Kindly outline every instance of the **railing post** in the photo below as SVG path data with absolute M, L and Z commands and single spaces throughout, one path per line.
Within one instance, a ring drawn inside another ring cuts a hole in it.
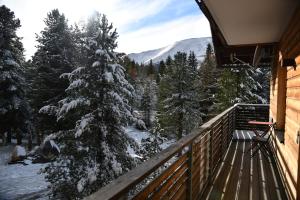
M 211 182 L 212 178 L 212 158 L 213 160 L 212 155 L 213 152 L 212 147 L 212 142 L 213 132 L 213 128 L 212 130 L 213 125 L 211 125 L 209 132 L 209 182 Z
M 224 141 L 222 140 L 226 139 L 226 134 L 225 136 L 226 130 L 224 128 L 225 123 L 224 122 L 226 119 L 226 115 L 228 114 L 225 114 L 221 119 L 221 149 L 220 160 L 222 159 L 223 155 L 224 151 L 225 153 Z
M 232 118 L 233 122 L 233 131 L 237 130 L 236 129 L 236 118 L 237 106 L 235 106 L 233 112 L 233 120 Z
M 227 123 L 228 128 L 226 138 L 227 142 L 226 140 L 227 145 L 226 143 L 226 150 L 228 147 L 230 142 L 230 138 L 229 140 L 231 133 L 232 135 L 231 126 L 230 128 L 231 119 L 231 115 L 232 111 L 229 111 L 228 114 L 228 125 Z
M 192 194 L 193 190 L 192 181 L 192 177 L 193 173 L 192 175 L 193 159 L 193 142 L 192 142 L 189 147 L 189 153 L 188 157 L 189 155 L 188 166 L 188 188 L 187 199 L 192 200 Z

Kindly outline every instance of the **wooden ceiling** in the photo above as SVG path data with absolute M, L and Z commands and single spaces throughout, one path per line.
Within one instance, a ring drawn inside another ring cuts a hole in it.
M 288 11 L 291 13 L 290 16 L 286 16 L 287 10 L 292 5 L 299 5 L 300 1 L 296 0 L 263 0 L 268 2 L 273 1 L 276 5 L 270 4 L 268 10 L 265 11 L 265 17 L 263 14 L 263 8 L 259 8 L 259 2 L 263 2 L 260 0 L 230 0 L 226 1 L 216 0 L 196 0 L 200 8 L 210 22 L 213 41 L 218 67 L 248 67 L 254 64 L 258 67 L 267 67 L 271 66 L 276 48 L 277 45 L 296 7 Z M 272 21 L 275 21 L 269 17 L 275 16 L 273 15 L 283 15 L 283 18 L 277 24 Z M 247 4 L 251 4 L 257 10 L 249 9 L 250 12 L 242 10 L 247 8 Z M 283 10 L 279 14 L 278 6 L 281 6 Z M 232 26 L 232 22 L 236 19 L 236 26 Z M 220 2 L 218 1 L 223 2 L 219 5 L 215 3 Z M 230 3 L 239 4 L 237 5 L 231 5 Z M 239 11 L 237 6 L 242 7 Z M 285 1 L 286 5 L 282 5 Z M 265 24 L 269 21 L 270 24 Z M 261 23 L 259 20 L 261 17 Z M 209 8 L 206 3 L 210 6 Z

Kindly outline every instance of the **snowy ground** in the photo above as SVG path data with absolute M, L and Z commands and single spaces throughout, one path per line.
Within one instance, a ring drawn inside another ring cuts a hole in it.
M 35 199 L 47 199 L 47 184 L 44 178 L 44 174 L 39 174 L 40 169 L 46 166 L 48 164 L 31 164 L 31 161 L 27 160 L 28 165 L 19 164 L 9 165 L 7 164 L 10 159 L 11 153 L 14 147 L 13 144 L 9 146 L 0 146 L 0 200 L 5 200 L 20 199 L 24 200 Z M 140 147 L 142 144 L 142 139 L 146 139 L 150 137 L 150 133 L 147 131 L 142 131 L 138 130 L 133 127 L 126 127 L 126 134 L 134 140 Z M 176 141 L 170 140 L 172 141 L 166 141 L 159 146 L 163 149 L 165 149 Z M 139 157 L 130 146 L 127 150 L 132 157 Z
M 151 133 L 150 133 L 147 131 L 141 131 L 131 126 L 127 127 L 125 129 L 126 134 L 131 138 L 135 140 L 136 143 L 140 146 L 142 143 L 142 139 L 146 139 L 149 138 Z M 165 149 L 169 147 L 171 145 L 175 143 L 175 140 L 173 139 L 171 140 L 167 140 L 163 142 L 163 143 L 159 145 L 161 147 L 159 148 Z
M 145 140 L 151 138 L 151 133 L 148 131 L 142 131 L 135 128 L 131 126 L 129 126 L 125 128 L 125 133 L 137 143 L 140 148 L 142 148 L 142 140 Z M 167 148 L 171 145 L 175 143 L 175 140 L 167 140 L 165 141 L 159 145 L 162 150 Z M 127 152 L 134 158 L 142 158 L 141 156 L 136 153 L 135 153 L 134 149 L 132 149 L 129 145 L 127 148 Z
M 128 136 L 133 139 L 134 139 L 135 142 L 139 145 L 141 145 L 142 141 L 142 139 L 146 139 L 150 137 L 149 132 L 147 131 L 142 131 L 138 130 L 135 128 L 131 126 L 129 126 L 125 128 L 125 131 Z
M 23 200 L 28 199 L 46 199 L 47 188 L 47 184 L 42 174 L 38 174 L 39 170 L 45 166 L 45 164 L 31 164 L 31 161 L 26 161 L 29 165 L 16 164 L 12 165 L 8 165 L 7 162 L 9 161 L 11 153 L 13 149 L 13 145 L 9 146 L 1 146 L 0 149 L 0 200 L 21 199 Z

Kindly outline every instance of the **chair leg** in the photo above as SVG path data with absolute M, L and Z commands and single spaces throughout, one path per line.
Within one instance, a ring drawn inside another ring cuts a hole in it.
M 260 148 L 260 146 L 257 142 L 257 144 L 253 149 L 253 151 L 251 157 L 252 159 L 256 153 L 257 153 Z
M 269 156 L 269 154 L 266 150 L 262 150 L 264 149 L 264 145 L 262 145 L 262 147 L 261 151 L 263 155 L 267 160 Z
M 244 153 L 248 153 L 256 147 L 258 143 L 252 140 L 250 146 L 246 152 Z
M 263 147 L 266 152 L 266 154 L 267 152 L 270 157 L 272 154 L 272 152 L 268 143 L 264 144 L 263 143 Z

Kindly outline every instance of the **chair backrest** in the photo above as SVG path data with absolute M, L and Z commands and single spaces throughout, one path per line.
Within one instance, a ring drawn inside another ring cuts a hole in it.
M 270 139 L 272 134 L 271 133 L 272 130 L 275 130 L 276 124 L 276 122 L 275 122 L 271 125 L 269 125 L 269 127 L 268 132 L 267 130 L 264 136 L 266 139 L 267 137 L 268 142 L 269 140 Z

